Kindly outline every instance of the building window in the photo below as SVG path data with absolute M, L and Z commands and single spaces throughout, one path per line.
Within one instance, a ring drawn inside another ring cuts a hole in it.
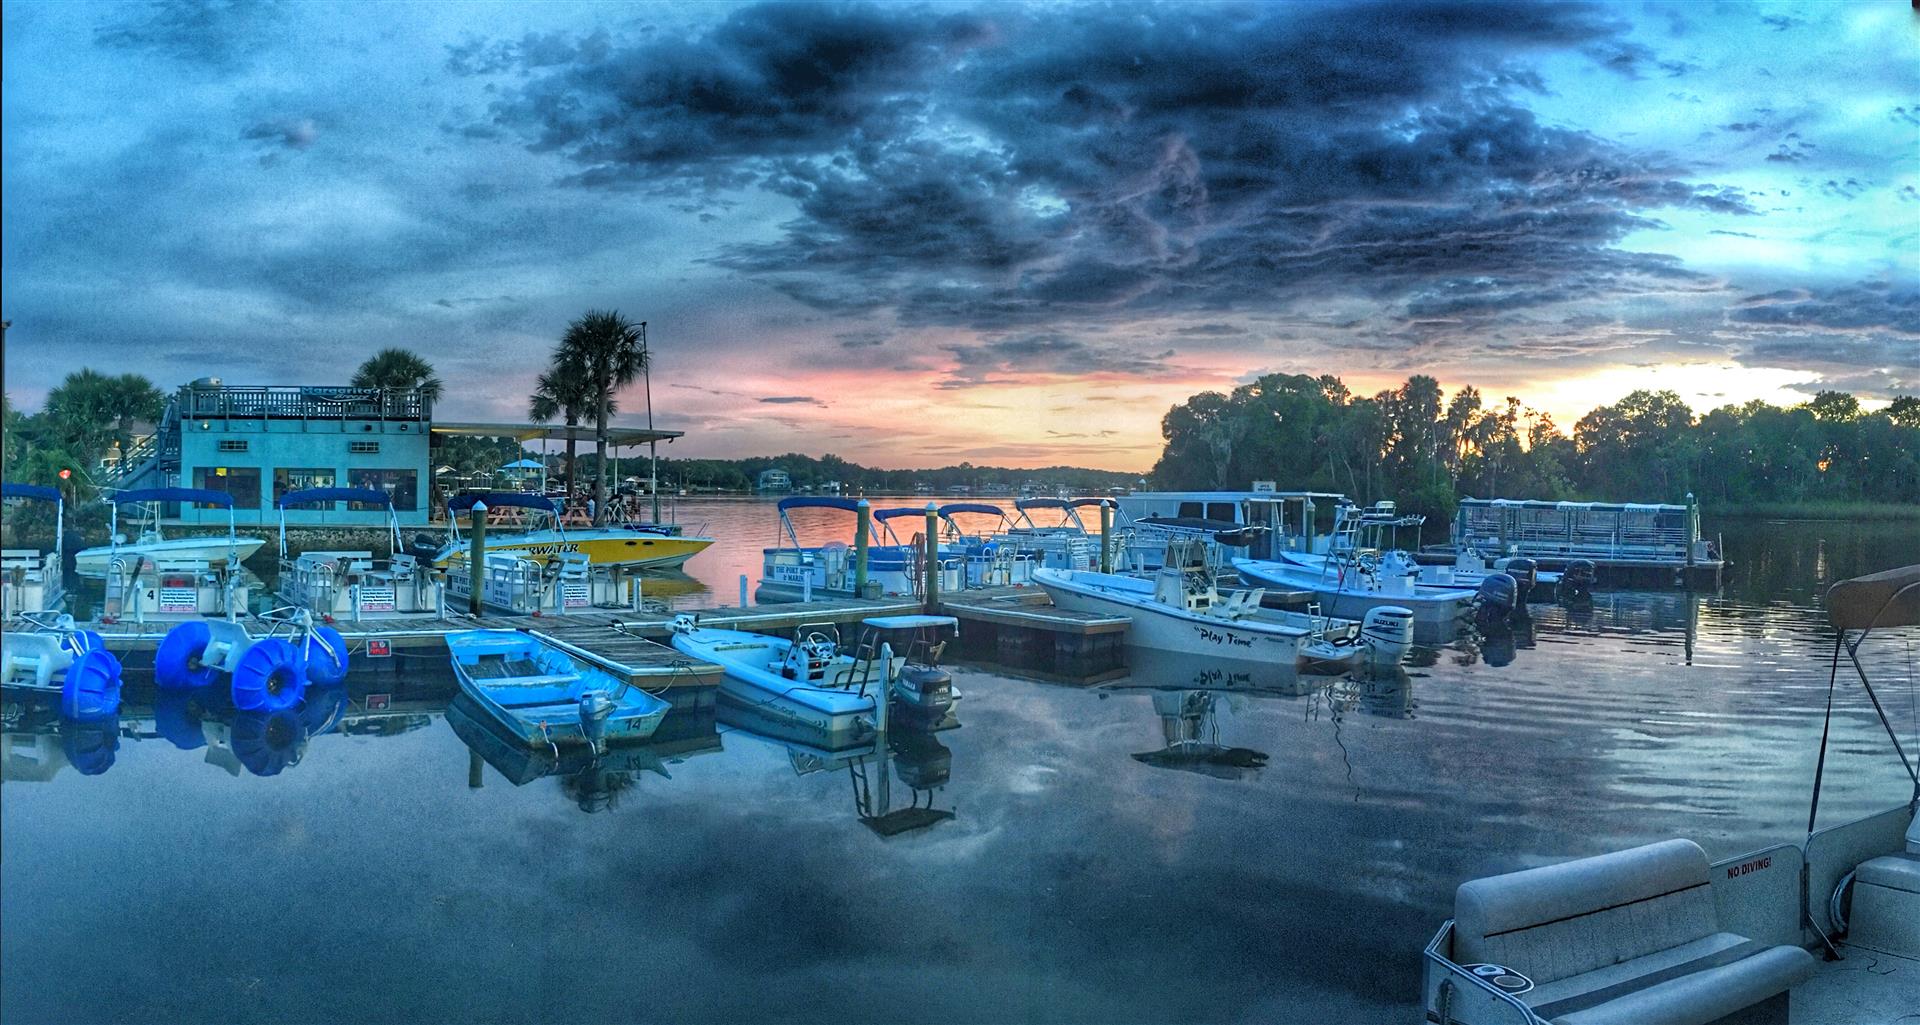
M 390 496 L 396 511 L 413 511 L 417 509 L 417 488 L 418 472 L 413 469 L 387 469 L 355 468 L 349 470 L 349 483 L 351 487 L 383 491 Z
M 273 497 L 276 502 L 288 492 L 313 488 L 329 488 L 334 486 L 336 477 L 333 468 L 292 468 L 282 467 L 274 469 L 273 486 Z M 315 506 L 305 507 L 314 509 L 337 508 L 337 503 L 331 503 L 326 506 Z
M 356 454 L 376 454 L 380 452 L 380 441 L 349 441 L 349 452 Z
M 249 442 L 244 439 L 222 439 L 217 442 L 217 450 L 223 452 L 248 452 Z
M 195 486 L 204 489 L 225 492 L 231 496 L 235 509 L 259 509 L 262 503 L 261 482 L 261 470 L 257 467 L 196 467 L 195 472 Z

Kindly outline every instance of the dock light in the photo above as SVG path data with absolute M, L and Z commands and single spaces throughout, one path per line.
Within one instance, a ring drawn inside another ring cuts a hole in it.
M 59 478 L 63 480 L 67 480 L 71 478 L 71 470 L 67 468 L 62 468 L 58 473 Z

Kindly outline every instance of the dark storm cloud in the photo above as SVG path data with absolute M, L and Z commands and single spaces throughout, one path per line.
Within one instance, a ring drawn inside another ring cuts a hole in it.
M 1521 60 L 1548 47 L 1592 48 L 1603 64 L 1678 71 L 1620 33 L 1602 10 L 1580 6 L 1381 5 L 997 9 L 969 16 L 903 7 L 769 5 L 740 9 L 706 34 L 619 45 L 504 86 L 490 122 L 575 165 L 574 184 L 697 191 L 752 183 L 792 199 L 798 211 L 773 241 L 728 246 L 712 259 L 825 312 L 893 311 L 902 323 L 1000 329 L 1127 313 L 1185 313 L 1282 306 L 1304 297 L 1351 291 L 1389 300 L 1434 293 L 1489 309 L 1636 291 L 1687 275 L 1670 260 L 1613 249 L 1628 232 L 1657 225 L 1650 212 L 1674 206 L 1736 216 L 1754 213 L 1742 192 L 1688 183 L 1685 165 L 1537 120 L 1511 97 L 1542 86 Z
M 940 386 L 955 388 L 1003 381 L 998 375 L 1046 374 L 1051 375 L 1081 375 L 1096 374 L 1151 375 L 1167 372 L 1173 350 L 1145 354 L 1131 347 L 1098 347 L 1059 334 L 1041 333 L 999 339 L 975 345 L 959 345 L 947 347 L 957 363 L 951 378 Z
M 1747 297 L 1727 312 L 1728 321 L 1743 324 L 1826 330 L 1884 332 L 1908 336 L 1906 361 L 1920 359 L 1914 338 L 1920 338 L 1920 280 L 1897 283 L 1886 281 L 1868 281 L 1833 288 L 1784 290 Z
M 167 0 L 127 9 L 125 16 L 96 28 L 95 44 L 112 49 L 151 51 L 185 63 L 227 71 L 249 64 L 261 45 L 282 33 L 286 19 L 285 6 L 273 0 Z

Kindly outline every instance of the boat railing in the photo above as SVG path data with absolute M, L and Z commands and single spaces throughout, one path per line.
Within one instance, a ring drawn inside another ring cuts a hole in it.
M 219 386 L 187 385 L 178 396 L 185 419 L 223 419 L 388 420 L 425 421 L 431 419 L 431 404 L 420 389 L 393 389 L 338 386 Z

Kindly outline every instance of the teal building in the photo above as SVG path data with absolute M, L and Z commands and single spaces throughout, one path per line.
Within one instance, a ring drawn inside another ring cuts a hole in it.
M 401 525 L 426 524 L 433 480 L 431 457 L 431 403 L 417 391 L 323 386 L 227 386 L 215 379 L 204 379 L 182 387 L 169 404 L 153 436 L 126 459 L 123 487 L 174 484 L 231 493 L 240 523 L 277 524 L 276 499 L 289 491 L 318 487 L 368 488 L 390 494 Z M 336 504 L 288 509 L 288 524 L 384 524 L 385 510 Z M 226 523 L 226 513 L 212 508 L 184 507 L 176 512 L 182 522 Z

